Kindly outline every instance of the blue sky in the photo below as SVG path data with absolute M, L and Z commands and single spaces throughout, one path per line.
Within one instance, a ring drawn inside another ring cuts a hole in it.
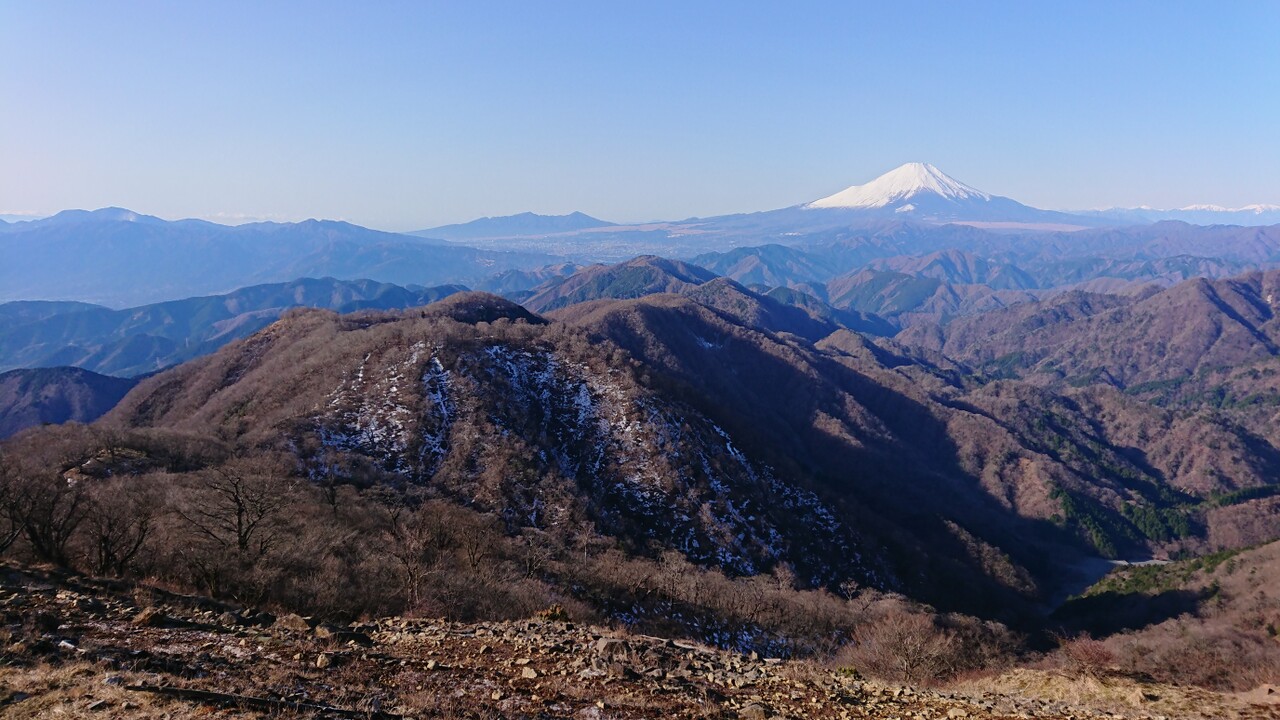
M 282 2 L 68 2 L 0 0 L 0 213 L 118 205 L 166 217 L 342 218 L 374 227 L 402 230 L 528 210 L 550 214 L 580 210 L 613 220 L 668 219 L 775 208 L 818 198 L 909 161 L 929 161 L 965 183 L 1045 208 L 1280 202 L 1280 2 L 885 2 L 881 3 L 539 2 L 366 3 Z

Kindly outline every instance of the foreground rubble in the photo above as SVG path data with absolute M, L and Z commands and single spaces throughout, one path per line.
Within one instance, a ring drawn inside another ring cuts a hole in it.
M 990 693 L 971 681 L 963 694 L 887 685 L 810 663 L 744 656 L 680 641 L 621 633 L 552 619 L 472 624 L 393 618 L 339 627 L 291 615 L 280 616 L 122 583 L 0 566 L 0 658 L 0 715 L 7 717 L 163 717 L 558 718 L 1014 718 L 1163 717 L 1140 707 L 1099 709 L 1043 697 Z M 1280 717 L 1275 705 L 1201 693 L 1195 713 L 1208 717 Z

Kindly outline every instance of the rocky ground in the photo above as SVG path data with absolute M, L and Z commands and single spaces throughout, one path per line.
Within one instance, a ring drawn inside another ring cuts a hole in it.
M 354 717 L 359 718 L 939 718 L 1148 718 L 1167 717 L 1280 718 L 1280 709 L 1265 692 L 1241 697 L 1139 683 L 1131 679 L 1075 679 L 1027 669 L 996 678 L 973 679 L 948 691 L 918 689 L 861 679 L 854 673 L 812 663 L 743 656 L 688 643 L 581 626 L 555 617 L 515 622 L 462 624 L 431 620 L 392 618 L 340 627 L 289 615 L 279 616 L 124 583 L 0 566 L 0 716 L 18 718 Z

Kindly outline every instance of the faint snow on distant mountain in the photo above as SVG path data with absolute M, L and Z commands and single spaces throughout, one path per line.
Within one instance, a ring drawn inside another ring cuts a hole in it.
M 1270 204 L 1253 204 L 1233 208 L 1209 204 L 1194 204 L 1182 208 L 1162 209 L 1143 206 L 1135 208 L 1111 208 L 1099 210 L 1079 211 L 1075 214 L 1135 224 L 1143 224 L 1169 220 L 1175 220 L 1200 225 L 1226 225 L 1259 226 L 1280 224 L 1280 205 Z

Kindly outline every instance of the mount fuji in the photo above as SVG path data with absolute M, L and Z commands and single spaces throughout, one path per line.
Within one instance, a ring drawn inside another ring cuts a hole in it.
M 549 217 L 528 214 L 501 218 L 483 218 L 468 224 L 422 231 L 414 235 L 452 239 L 467 231 L 467 242 L 493 250 L 535 250 L 562 256 L 576 262 L 620 262 L 639 255 L 689 258 L 710 252 L 771 243 L 794 244 L 804 237 L 807 241 L 834 240 L 860 232 L 884 232 L 887 228 L 911 226 L 910 232 L 927 232 L 931 226 L 956 225 L 1006 232 L 1055 232 L 1124 225 L 1126 221 L 1094 214 L 1078 214 L 1040 209 L 966 185 L 928 163 L 906 163 L 868 182 L 813 201 L 770 210 L 626 225 L 605 223 L 581 214 Z M 964 232 L 966 228 L 953 228 L 947 233 Z
M 1097 220 L 1060 212 L 1037 209 L 1008 198 L 990 194 L 954 179 L 930 163 L 906 163 L 863 185 L 856 185 L 831 195 L 800 206 L 807 211 L 845 211 L 873 217 L 889 217 L 931 222 L 950 222 L 980 224 L 1007 224 L 1095 225 Z
M 811 202 L 806 206 L 812 208 L 875 208 L 894 207 L 896 211 L 901 211 L 911 205 L 909 201 L 920 196 L 943 199 L 956 203 L 968 201 L 990 201 L 992 196 L 956 180 L 927 163 L 906 163 L 866 184 L 853 186 L 833 195 Z

